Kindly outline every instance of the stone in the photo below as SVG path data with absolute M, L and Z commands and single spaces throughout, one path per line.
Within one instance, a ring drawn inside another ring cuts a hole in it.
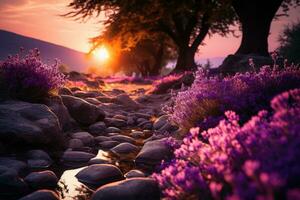
M 164 126 L 168 121 L 168 116 L 166 115 L 162 115 L 164 116 L 161 116 L 155 120 L 153 126 L 154 130 L 157 130 Z
M 99 143 L 99 147 L 103 149 L 110 149 L 118 145 L 120 142 L 116 141 L 104 141 Z
M 110 151 L 118 155 L 123 154 L 129 154 L 137 152 L 139 149 L 138 147 L 130 143 L 125 143 L 127 142 L 116 145 L 118 146 L 113 147 Z
M 76 97 L 83 98 L 93 98 L 97 97 L 101 95 L 101 93 L 96 91 L 77 91 L 72 94 Z
M 131 178 L 142 177 L 146 177 L 146 176 L 142 171 L 138 170 L 131 170 L 124 175 L 124 176 L 126 179 Z
M 53 97 L 48 97 L 45 101 L 45 103 L 55 115 L 56 115 L 63 130 L 64 131 L 75 130 L 78 126 L 76 122 L 71 116 L 69 113 L 69 112 L 65 105 L 64 105 L 60 96 L 51 96 Z
M 27 166 L 25 162 L 17 160 L 10 158 L 4 157 L 0 157 L 0 166 L 3 166 L 8 168 L 11 169 L 15 170 L 19 175 L 26 171 L 27 170 Z
M 69 88 L 63 87 L 59 89 L 58 92 L 59 95 L 71 95 L 72 97 L 73 93 Z
M 106 129 L 106 124 L 103 122 L 98 122 L 89 126 L 89 132 L 93 134 L 100 134 L 105 133 Z
M 102 105 L 102 101 L 101 103 L 98 99 L 89 97 L 90 98 L 85 98 L 86 101 L 92 104 L 97 105 Z
M 113 133 L 111 132 L 116 133 L 120 133 L 121 131 L 119 128 L 115 127 L 109 127 L 107 128 L 106 128 L 105 132 L 108 133 Z
M 140 131 L 132 131 L 130 134 L 131 137 L 136 138 L 136 139 L 145 137 L 145 136 L 144 132 Z
M 79 151 L 65 151 L 62 156 L 61 160 L 66 163 L 83 163 L 88 162 L 91 158 L 95 157 L 95 155 L 90 153 Z
M 120 134 L 118 133 L 112 132 L 114 133 L 107 133 L 107 136 L 111 137 L 109 136 L 115 136 Z
M 112 141 L 112 139 L 106 136 L 98 136 L 94 138 L 96 142 L 101 142 L 108 141 Z
M 31 147 L 37 147 L 46 148 L 52 150 L 59 149 L 63 147 L 64 136 L 61 129 L 57 116 L 45 105 L 39 104 L 35 104 L 19 101 L 5 101 L 0 103 L 0 140 L 5 147 L 13 149 L 25 149 Z
M 26 155 L 28 160 L 27 161 L 28 166 L 31 168 L 46 168 L 50 166 L 53 162 L 49 155 L 44 151 L 42 150 L 31 150 L 26 153 Z
M 152 129 L 152 122 L 148 121 L 144 121 L 140 123 L 139 122 L 138 127 L 141 127 L 143 129 Z
M 77 139 L 70 139 L 69 142 L 68 147 L 73 149 L 74 148 L 80 148 L 84 146 L 83 142 L 81 141 L 83 140 Z
M 59 199 L 58 195 L 54 192 L 50 190 L 38 190 L 21 198 L 18 200 L 59 200 Z
M 124 178 L 122 173 L 120 169 L 113 165 L 109 164 L 95 164 L 87 167 L 83 169 L 76 174 L 76 178 L 81 182 L 90 187 L 96 188 L 105 184 L 121 180 Z
M 122 105 L 129 108 L 133 108 L 137 109 L 141 107 L 141 105 L 132 99 L 126 94 L 121 94 L 117 96 L 116 97 L 114 100 L 115 103 Z
M 86 146 L 93 145 L 94 143 L 94 138 L 90 133 L 86 132 L 76 132 L 78 133 L 74 133 L 70 136 L 74 139 L 78 139 L 82 141 L 84 145 L 88 145 Z
M 53 189 L 57 186 L 58 180 L 57 176 L 51 171 L 50 170 L 46 170 L 44 171 L 36 172 L 32 172 L 24 178 L 25 182 L 33 189 L 35 190 L 40 189 Z
M 91 200 L 121 200 L 119 199 L 126 200 L 159 200 L 160 198 L 160 191 L 156 181 L 150 178 L 131 178 L 125 180 L 112 183 L 103 186 L 96 190 L 94 194 L 92 196 Z
M 105 123 L 105 125 L 106 123 L 108 127 L 109 126 L 121 128 L 126 126 L 127 124 L 127 122 L 121 119 L 113 118 L 106 118 L 104 119 Z
M 115 115 L 112 117 L 116 119 L 120 119 L 126 121 L 127 121 L 127 116 L 119 114 Z
M 77 97 L 75 97 L 67 95 L 61 95 L 63 102 L 68 109 L 72 117 L 79 123 L 85 125 L 90 125 L 98 121 L 102 121 L 105 117 L 105 115 L 104 111 L 97 106 L 89 103 L 86 101 Z
M 113 101 L 113 99 L 109 97 L 105 96 L 100 96 L 95 98 L 102 103 L 112 103 Z
M 95 159 L 91 159 L 88 163 L 88 165 L 99 164 L 108 164 L 110 163 L 106 160 L 98 158 L 93 158 Z
M 114 136 L 110 136 L 111 139 L 122 143 L 122 142 L 126 142 L 134 144 L 135 142 L 136 141 L 132 138 L 128 136 L 122 135 L 116 135 Z
M 138 165 L 143 166 L 145 165 L 150 166 L 154 166 L 160 164 L 162 160 L 166 160 L 170 158 L 172 155 L 172 149 L 167 145 L 166 144 L 166 139 L 162 139 L 158 140 L 150 141 L 146 143 L 145 143 L 141 150 L 137 156 L 135 160 L 135 163 Z
M 17 171 L 14 171 L 16 170 L 4 166 L 0 166 L 0 199 L 2 195 L 5 196 L 14 196 L 14 195 L 18 196 L 18 195 L 26 193 L 28 191 L 28 187 L 26 183 L 19 177 Z

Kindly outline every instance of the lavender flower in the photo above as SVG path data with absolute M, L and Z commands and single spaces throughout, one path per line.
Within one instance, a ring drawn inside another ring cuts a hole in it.
M 18 98 L 25 100 L 34 101 L 42 98 L 48 95 L 52 91 L 60 87 L 64 84 L 65 78 L 63 74 L 59 72 L 58 68 L 59 64 L 57 60 L 53 65 L 48 65 L 42 62 L 39 56 L 40 52 L 36 49 L 30 51 L 28 55 L 21 57 L 19 55 L 11 56 L 9 57 L 0 64 L 1 81 L 5 86 L 11 97 Z
M 243 125 L 240 125 L 240 117 L 234 111 L 229 111 L 225 112 L 226 119 L 221 120 L 217 126 L 201 132 L 199 128 L 194 128 L 190 130 L 190 134 L 183 139 L 183 143 L 174 153 L 175 157 L 173 161 L 158 173 L 152 175 L 159 184 L 163 192 L 165 199 L 227 199 L 234 200 L 239 199 L 243 200 L 258 199 L 294 199 L 299 197 L 300 177 L 300 163 L 299 159 L 300 153 L 300 89 L 295 89 L 283 93 L 272 99 L 271 104 L 272 111 L 262 110 Z

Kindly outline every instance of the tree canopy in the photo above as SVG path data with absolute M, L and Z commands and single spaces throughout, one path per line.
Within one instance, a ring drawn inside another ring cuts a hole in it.
M 230 25 L 237 19 L 231 5 L 231 0 L 187 0 L 183 1 L 179 0 L 168 1 L 162 0 L 113 0 L 90 0 L 84 1 L 78 0 L 75 0 L 69 5 L 73 10 L 66 15 L 79 18 L 86 18 L 104 13 L 106 17 L 103 22 L 106 26 L 106 30 L 93 40 L 96 45 L 104 41 L 119 40 L 122 48 L 126 49 L 134 47 L 139 41 L 154 37 L 158 34 L 163 34 L 172 40 L 176 48 L 178 54 L 177 63 L 175 70 L 179 71 L 188 69 L 195 66 L 194 56 L 206 36 L 210 34 L 217 33 L 225 35 L 231 32 Z

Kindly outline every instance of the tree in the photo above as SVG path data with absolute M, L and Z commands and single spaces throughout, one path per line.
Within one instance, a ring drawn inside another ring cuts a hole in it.
M 268 37 L 270 30 L 271 23 L 281 5 L 283 9 L 283 14 L 286 15 L 288 10 L 291 5 L 300 5 L 300 0 L 267 0 L 263 1 L 259 0 L 233 0 L 232 4 L 239 18 L 241 24 L 242 32 L 242 40 L 240 46 L 235 54 L 240 54 L 245 55 L 250 54 L 264 56 L 269 56 L 268 47 Z
M 280 36 L 279 38 L 280 46 L 278 50 L 278 52 L 285 58 L 289 60 L 287 61 L 293 62 L 296 64 L 300 64 L 300 22 L 296 23 L 298 24 L 294 24 L 285 28 L 283 32 Z
M 195 67 L 194 56 L 204 39 L 208 34 L 219 33 L 224 36 L 231 31 L 229 26 L 236 20 L 235 15 L 231 5 L 231 0 L 175 0 L 171 1 L 161 0 L 116 0 L 112 1 L 108 0 L 88 0 L 84 1 L 80 0 L 74 0 L 69 6 L 74 10 L 67 14 L 67 16 L 82 18 L 86 18 L 95 15 L 99 15 L 104 12 L 107 18 L 103 20 L 107 28 L 98 38 L 99 40 L 121 38 L 123 48 L 130 48 L 136 45 L 139 41 L 149 37 L 154 34 L 159 33 L 164 34 L 171 39 L 176 46 L 178 56 L 175 71 L 183 71 Z

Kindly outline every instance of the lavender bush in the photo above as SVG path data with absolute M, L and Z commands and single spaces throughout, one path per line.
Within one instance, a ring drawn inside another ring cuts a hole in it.
M 47 96 L 51 92 L 56 89 L 62 86 L 65 80 L 63 74 L 59 70 L 59 65 L 57 61 L 52 65 L 48 65 L 42 62 L 39 56 L 39 51 L 36 49 L 30 51 L 29 54 L 23 57 L 17 54 L 16 56 L 9 56 L 7 59 L 0 63 L 0 69 L 2 89 L 5 88 L 9 96 L 13 98 L 18 98 L 23 100 L 34 101 L 39 100 Z
M 268 199 L 266 200 L 281 199 L 299 199 L 300 193 L 300 89 L 294 89 L 276 96 L 271 102 L 272 113 L 265 110 L 261 111 L 242 126 L 239 123 L 239 117 L 234 111 L 229 111 L 225 112 L 227 119 L 221 120 L 216 127 L 200 133 L 199 128 L 192 128 L 189 135 L 183 139 L 183 144 L 175 152 L 175 159 L 158 174 L 152 175 L 158 182 L 166 199 L 202 199 L 257 200 Z
M 295 66 L 286 67 L 282 69 L 273 68 L 265 66 L 258 72 L 237 73 L 236 75 L 223 78 L 218 76 L 208 77 L 205 71 L 201 69 L 197 70 L 195 80 L 192 86 L 187 90 L 178 93 L 174 100 L 174 103 L 165 109 L 170 116 L 170 119 L 182 128 L 186 130 L 196 125 L 197 125 L 203 130 L 215 126 L 222 117 L 224 112 L 227 110 L 232 110 L 239 114 L 242 122 L 247 121 L 252 115 L 257 113 L 259 110 L 268 108 L 268 102 L 276 95 L 284 91 L 300 87 L 300 70 Z

